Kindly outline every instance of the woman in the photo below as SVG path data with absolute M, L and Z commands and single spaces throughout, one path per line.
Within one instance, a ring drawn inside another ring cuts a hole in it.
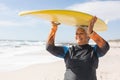
M 77 43 L 78 44 L 71 47 L 61 46 L 55 46 L 54 41 L 55 39 L 55 35 L 59 24 L 55 23 L 56 22 L 52 22 L 52 28 L 49 36 L 48 39 L 47 43 L 46 48 L 50 53 L 58 57 L 62 57 L 64 60 L 66 65 L 66 69 L 64 80 L 97 80 L 96 75 L 96 70 L 98 66 L 98 61 L 99 57 L 101 57 L 105 55 L 109 49 L 109 45 L 107 41 L 106 41 L 101 37 L 94 31 L 93 30 L 94 25 L 97 19 L 97 18 L 95 15 L 91 20 L 89 25 L 87 26 L 89 27 L 79 27 L 76 29 L 76 33 L 75 38 Z M 96 45 L 92 46 L 88 44 L 89 40 L 90 39 L 91 39 L 95 41 Z

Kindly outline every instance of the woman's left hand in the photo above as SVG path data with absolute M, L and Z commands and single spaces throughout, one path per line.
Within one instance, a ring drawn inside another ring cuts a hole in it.
M 90 20 L 90 24 L 88 25 L 88 29 L 87 32 L 89 36 L 93 31 L 93 28 L 96 21 L 97 21 L 97 17 L 96 16 L 92 16 L 94 17 Z

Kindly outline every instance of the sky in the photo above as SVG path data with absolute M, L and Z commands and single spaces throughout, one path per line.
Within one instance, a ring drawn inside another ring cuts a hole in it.
M 105 39 L 108 40 L 120 39 L 120 1 L 118 0 L 0 0 L 0 40 L 33 40 L 46 41 L 51 28 L 51 23 L 48 21 L 42 20 L 42 19 L 31 16 L 21 16 L 17 15 L 22 11 L 35 10 L 56 9 L 63 9 L 74 10 L 83 12 L 88 13 L 92 15 L 94 15 L 105 21 L 108 27 L 108 30 L 104 32 L 99 32 L 97 33 Z M 63 42 L 67 42 L 71 41 L 72 42 L 75 40 L 74 37 L 75 30 L 74 27 L 62 24 L 60 24 L 56 36 L 56 41 Z

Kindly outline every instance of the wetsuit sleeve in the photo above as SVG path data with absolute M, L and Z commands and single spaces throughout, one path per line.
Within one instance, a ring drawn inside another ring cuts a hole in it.
M 106 44 L 102 47 L 101 48 L 97 45 L 94 46 L 94 50 L 97 54 L 98 57 L 101 57 L 105 55 L 109 49 L 109 44 L 108 43 L 104 43 Z
M 95 41 L 97 45 L 94 46 L 94 49 L 98 56 L 99 57 L 104 56 L 106 54 L 110 47 L 109 46 L 108 42 L 106 41 L 100 36 L 95 32 L 92 32 L 94 33 L 90 33 L 92 34 L 88 36 Z
M 46 46 L 47 51 L 48 51 L 55 56 L 62 58 L 64 58 L 68 51 L 68 47 L 64 46 L 56 46 L 48 44 Z

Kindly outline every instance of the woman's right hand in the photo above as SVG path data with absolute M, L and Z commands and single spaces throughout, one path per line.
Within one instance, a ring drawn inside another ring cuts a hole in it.
M 60 25 L 60 23 L 52 21 L 53 22 L 51 22 L 53 27 L 58 27 L 56 26 Z

